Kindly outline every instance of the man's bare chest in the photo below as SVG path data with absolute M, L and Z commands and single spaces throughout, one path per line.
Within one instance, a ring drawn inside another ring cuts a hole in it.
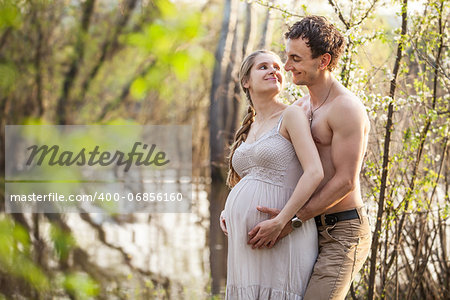
M 317 147 L 323 146 L 327 146 L 331 145 L 332 135 L 332 131 L 328 124 L 327 118 L 328 116 L 328 109 L 324 108 L 320 111 L 316 111 L 311 118 L 311 114 L 310 107 L 304 103 L 299 104 L 310 121 L 310 125 L 312 136 L 315 142 Z
M 317 146 L 326 146 L 331 145 L 332 137 L 332 131 L 328 124 L 327 117 L 327 112 L 325 109 L 324 111 L 315 113 L 310 121 L 311 130 L 312 136 Z
M 331 145 L 332 137 L 332 133 L 327 124 L 323 122 L 314 122 L 314 119 L 311 127 L 311 131 L 313 139 L 317 146 L 327 146 Z

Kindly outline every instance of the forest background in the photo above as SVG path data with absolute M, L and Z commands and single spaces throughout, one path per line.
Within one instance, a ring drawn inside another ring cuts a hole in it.
M 450 99 L 449 0 L 410 1 L 382 0 L 275 1 L 203 0 L 199 1 L 167 0 L 90 0 L 78 1 L 22 0 L 0 0 L 0 168 L 1 172 L 0 255 L 0 299 L 92 299 L 205 299 L 222 297 L 226 278 L 226 238 L 220 231 L 218 219 L 228 192 L 225 184 L 227 147 L 242 117 L 245 104 L 237 82 L 237 69 L 243 57 L 255 49 L 266 48 L 283 55 L 284 47 L 283 34 L 291 23 L 308 14 L 323 14 L 338 27 L 345 36 L 347 44 L 339 66 L 334 74 L 339 81 L 358 96 L 367 108 L 371 124 L 370 140 L 361 176 L 362 191 L 374 231 L 370 256 L 351 288 L 347 299 L 447 299 L 450 293 L 449 190 L 449 129 Z M 183 124 L 192 126 L 193 194 L 192 211 L 188 214 L 6 214 L 4 204 L 5 124 Z M 291 103 L 306 93 L 304 88 L 288 84 L 282 100 Z

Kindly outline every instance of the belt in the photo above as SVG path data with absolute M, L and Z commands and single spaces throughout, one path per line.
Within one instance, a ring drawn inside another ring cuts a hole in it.
M 333 225 L 340 221 L 349 220 L 359 218 L 359 213 L 358 215 L 357 209 L 352 209 L 350 210 L 336 213 L 328 214 L 324 215 L 325 226 L 326 225 Z M 323 224 L 322 225 L 321 215 L 314 217 L 317 226 L 322 226 Z

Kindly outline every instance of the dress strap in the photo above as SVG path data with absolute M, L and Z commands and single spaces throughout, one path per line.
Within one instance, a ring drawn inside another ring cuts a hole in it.
M 283 116 L 284 116 L 284 112 L 283 112 L 280 117 L 278 123 L 277 128 L 277 132 L 279 132 L 282 122 Z

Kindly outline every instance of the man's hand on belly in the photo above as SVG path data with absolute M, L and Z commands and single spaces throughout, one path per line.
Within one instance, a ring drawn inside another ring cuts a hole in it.
M 265 245 L 261 243 L 261 234 L 260 229 L 262 223 L 267 221 L 263 221 L 256 225 L 249 233 L 249 237 L 248 244 L 253 246 L 251 248 L 260 248 Z M 272 248 L 278 241 L 286 236 L 293 230 L 291 226 L 289 221 L 281 231 L 277 238 L 275 242 L 270 243 L 265 247 Z M 274 218 L 280 213 L 280 209 L 272 208 L 257 206 L 257 210 L 261 212 L 265 213 L 269 215 L 269 220 Z M 259 232 L 259 237 L 258 235 Z

